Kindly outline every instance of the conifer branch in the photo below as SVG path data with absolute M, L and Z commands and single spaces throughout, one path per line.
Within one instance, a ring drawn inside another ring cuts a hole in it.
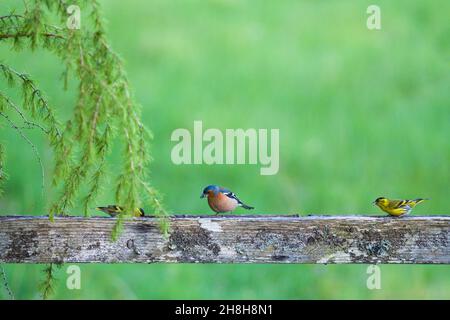
M 26 74 L 21 73 L 2 63 L 0 63 L 0 70 L 11 87 L 16 83 L 16 78 L 21 81 L 23 98 L 23 106 L 29 110 L 34 118 L 40 118 L 45 122 L 46 122 L 51 129 L 48 133 L 53 136 L 52 141 L 56 142 L 61 135 L 59 129 L 59 124 L 54 114 L 47 101 L 35 84 Z
M 31 114 L 33 121 L 23 122 L 30 127 L 35 120 L 43 120 L 55 155 L 55 168 L 52 181 L 55 186 L 61 186 L 60 195 L 52 205 L 50 211 L 50 220 L 56 214 L 63 214 L 73 206 L 83 186 L 87 185 L 88 191 L 82 202 L 86 216 L 91 202 L 95 200 L 106 172 L 107 158 L 111 143 L 121 130 L 121 144 L 123 144 L 122 164 L 116 178 L 116 202 L 124 207 L 124 213 L 131 212 L 142 203 L 142 197 L 150 198 L 149 203 L 157 213 L 166 214 L 156 191 L 145 182 L 148 181 L 147 169 L 150 159 L 147 145 L 152 136 L 140 121 L 140 109 L 133 99 L 121 58 L 112 50 L 106 39 L 98 2 L 83 0 L 77 4 L 85 10 L 91 10 L 82 29 L 73 30 L 66 28 L 68 1 L 34 0 L 24 3 L 25 9 L 22 14 L 11 13 L 0 17 L 0 40 L 11 40 L 14 49 L 23 50 L 25 46 L 32 50 L 39 47 L 47 49 L 55 54 L 66 65 L 62 75 L 65 89 L 68 83 L 69 75 L 78 79 L 78 92 L 72 118 L 67 121 L 63 129 L 53 114 L 52 110 L 33 81 L 25 74 L 15 71 L 5 64 L 0 64 L 0 71 L 12 86 L 18 83 L 22 85 L 24 111 Z M 49 12 L 59 15 L 61 27 L 48 24 L 47 16 Z M 121 217 L 120 215 L 115 230 L 120 231 Z
M 5 171 L 4 170 L 5 155 L 3 146 L 4 145 L 0 144 L 0 196 L 2 196 L 3 190 L 3 184 L 4 186 L 6 179 L 7 181 L 7 175 Z
M 15 298 L 13 293 L 9 286 L 6 275 L 6 273 L 2 265 L 0 265 L 0 271 L 2 278 L 3 285 L 10 299 L 10 300 L 14 300 Z
M 55 270 L 54 269 L 54 265 L 51 263 L 45 267 L 43 271 L 45 275 L 44 281 L 40 284 L 40 288 L 43 300 L 47 300 L 54 292 L 54 286 L 56 279 L 54 275 Z
M 14 110 L 19 116 L 23 121 L 24 124 L 28 126 L 29 127 L 18 127 L 22 129 L 24 128 L 28 129 L 37 128 L 39 129 L 46 134 L 50 133 L 49 132 L 48 130 L 39 124 L 31 121 L 26 118 L 22 110 L 16 105 L 5 95 L 1 92 L 0 93 L 0 99 L 3 99 L 6 104 Z
M 15 129 L 21 137 L 24 140 L 30 145 L 38 161 L 40 167 L 41 175 L 41 188 L 42 196 L 44 196 L 45 186 L 45 177 L 44 166 L 38 151 L 36 147 L 33 143 L 23 132 L 7 115 L 0 111 L 0 116 L 1 116 L 10 124 L 11 128 Z

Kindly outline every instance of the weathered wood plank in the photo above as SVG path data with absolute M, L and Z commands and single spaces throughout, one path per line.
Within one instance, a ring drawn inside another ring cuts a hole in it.
M 407 217 L 401 218 L 358 216 L 255 216 L 177 216 L 171 217 L 171 230 L 169 238 L 164 238 L 158 228 L 158 220 L 152 217 L 138 218 L 125 222 L 123 233 L 117 242 L 111 242 L 110 235 L 115 222 L 113 218 L 89 218 L 73 217 L 57 218 L 51 223 L 47 217 L 16 216 L 0 217 L 0 263 L 37 263 L 60 262 L 97 263 L 154 263 L 158 262 L 203 263 L 405 263 L 450 264 L 450 216 Z

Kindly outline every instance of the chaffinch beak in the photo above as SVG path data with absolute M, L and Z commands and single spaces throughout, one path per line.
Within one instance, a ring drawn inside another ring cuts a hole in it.
M 202 195 L 201 194 L 200 198 L 205 198 L 205 194 L 203 192 Z

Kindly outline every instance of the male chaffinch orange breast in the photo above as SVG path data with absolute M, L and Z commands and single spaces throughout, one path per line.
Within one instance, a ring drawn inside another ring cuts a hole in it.
M 227 189 L 216 185 L 210 185 L 203 189 L 202 193 L 201 198 L 207 197 L 209 206 L 216 214 L 221 213 L 230 212 L 239 206 L 245 209 L 255 209 L 252 207 L 247 205 L 240 201 L 234 193 Z

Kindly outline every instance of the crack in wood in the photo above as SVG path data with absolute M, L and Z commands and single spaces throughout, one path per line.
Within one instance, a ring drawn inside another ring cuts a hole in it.
M 47 217 L 16 216 L 0 217 L 0 263 L 38 263 L 61 262 L 102 263 L 154 263 L 158 262 L 197 263 L 401 263 L 450 264 L 450 216 L 407 217 L 401 218 L 358 216 L 315 216 L 301 217 L 297 215 L 267 216 L 263 215 L 237 216 L 171 216 L 171 232 L 167 238 L 160 233 L 157 219 L 153 217 L 137 218 L 124 222 L 124 230 L 117 242 L 111 242 L 111 231 L 116 219 L 106 218 L 61 217 L 50 223 Z

